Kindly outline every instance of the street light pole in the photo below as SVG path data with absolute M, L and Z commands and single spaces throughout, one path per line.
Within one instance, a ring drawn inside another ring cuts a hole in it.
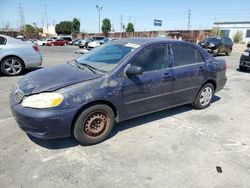
M 100 28 L 100 11 L 101 11 L 103 7 L 98 5 L 96 5 L 97 10 L 99 14 L 99 33 L 101 33 Z

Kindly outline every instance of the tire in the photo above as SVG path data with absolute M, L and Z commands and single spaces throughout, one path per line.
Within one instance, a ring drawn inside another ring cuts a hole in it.
M 209 106 L 210 106 L 212 98 L 213 98 L 214 92 L 214 86 L 210 83 L 208 83 L 204 85 L 199 91 L 196 97 L 194 102 L 193 103 L 193 107 L 196 109 L 204 109 L 208 107 Z
M 219 53 L 219 48 L 214 50 L 213 51 L 212 53 L 213 55 L 215 58 Z
M 247 71 L 247 67 L 246 67 L 239 65 L 239 70 L 245 72 L 243 71 Z
M 228 53 L 227 51 L 226 54 L 227 56 L 231 56 L 230 55 L 232 51 L 232 49 L 229 49 Z
M 2 60 L 0 64 L 1 64 L 1 71 L 4 75 L 9 76 L 15 76 L 19 75 L 23 72 L 24 68 L 24 65 L 21 59 L 16 57 L 7 57 Z
M 77 118 L 74 125 L 74 131 L 73 129 L 74 136 L 79 143 L 83 145 L 89 145 L 96 144 L 106 139 L 109 134 L 113 128 L 115 120 L 114 113 L 112 109 L 109 106 L 101 104 L 99 105 L 95 105 L 88 108 L 83 111 Z

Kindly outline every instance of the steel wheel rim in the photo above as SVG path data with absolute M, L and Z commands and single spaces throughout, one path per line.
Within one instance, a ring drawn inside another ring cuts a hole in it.
M 107 131 L 107 127 L 110 125 L 111 119 L 105 112 L 96 111 L 87 116 L 87 117 L 84 122 L 84 126 L 83 129 L 84 133 L 88 135 L 90 137 L 98 137 L 105 133 Z
M 200 97 L 200 104 L 203 106 L 205 106 L 209 104 L 211 100 L 213 92 L 211 87 L 205 87 L 202 91 Z
M 22 69 L 22 65 L 21 64 L 18 60 L 13 59 L 9 59 L 7 60 L 3 63 L 3 67 L 6 73 L 7 73 L 11 75 L 15 75 L 20 73 Z

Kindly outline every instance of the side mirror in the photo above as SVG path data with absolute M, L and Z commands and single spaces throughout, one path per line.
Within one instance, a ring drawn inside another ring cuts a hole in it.
M 250 42 L 248 42 L 247 47 L 248 48 L 250 48 Z
M 128 76 L 141 75 L 143 72 L 142 68 L 138 66 L 131 66 L 125 71 Z

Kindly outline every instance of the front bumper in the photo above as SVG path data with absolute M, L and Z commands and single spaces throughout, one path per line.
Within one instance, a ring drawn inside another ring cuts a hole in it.
M 250 68 L 250 56 L 241 56 L 240 61 L 240 66 L 248 68 Z
M 17 104 L 14 99 L 13 94 L 11 94 L 10 98 L 11 110 L 14 117 L 19 127 L 28 134 L 35 137 L 45 139 L 47 139 L 69 137 L 71 136 L 71 129 L 74 118 L 78 110 L 79 109 L 40 109 L 28 108 L 24 107 L 20 104 Z

